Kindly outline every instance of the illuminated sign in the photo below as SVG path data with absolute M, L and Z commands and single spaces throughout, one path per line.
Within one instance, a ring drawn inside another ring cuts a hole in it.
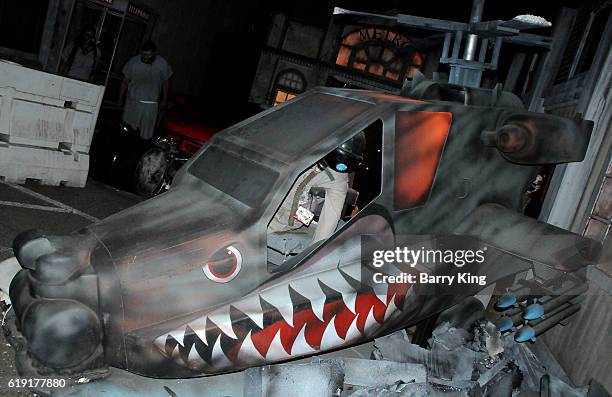
M 145 20 L 149 20 L 150 16 L 149 12 L 133 4 L 129 4 L 128 8 L 128 12 L 132 15 L 136 16 Z
M 400 49 L 409 45 L 412 41 L 402 34 L 388 29 L 377 27 L 364 27 L 358 30 L 353 31 L 344 36 L 340 44 L 336 61 L 336 65 L 342 66 L 395 81 L 401 81 L 406 77 L 411 78 L 414 70 L 422 65 L 422 57 L 416 50 L 405 54 Z
M 393 43 L 397 47 L 402 47 L 410 43 L 410 40 L 401 34 L 386 29 L 374 28 L 363 28 L 358 31 L 360 41 L 377 40 L 384 40 Z

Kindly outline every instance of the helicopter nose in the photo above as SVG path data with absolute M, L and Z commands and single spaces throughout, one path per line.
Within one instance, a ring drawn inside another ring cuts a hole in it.
M 16 318 L 16 325 L 25 339 L 28 353 L 28 360 L 33 360 L 32 365 L 36 367 L 44 367 L 54 370 L 67 370 L 75 373 L 103 365 L 103 328 L 98 311 L 99 304 L 97 275 L 90 262 L 92 249 L 97 245 L 96 238 L 86 231 L 66 236 L 45 235 L 41 230 L 29 230 L 18 235 L 12 243 L 15 255 L 22 269 L 14 278 L 9 291 Z
M 49 300 L 41 299 L 35 301 L 27 310 L 23 318 L 23 333 L 28 343 L 28 351 L 43 365 L 56 369 L 60 369 L 73 367 L 83 362 L 93 355 L 100 344 L 102 336 L 102 332 L 98 318 L 95 312 L 81 303 L 70 300 L 59 299 Z
M 13 240 L 13 251 L 21 266 L 26 269 L 35 270 L 35 262 L 38 257 L 53 252 L 54 250 L 49 240 L 41 230 L 33 229 L 21 233 Z

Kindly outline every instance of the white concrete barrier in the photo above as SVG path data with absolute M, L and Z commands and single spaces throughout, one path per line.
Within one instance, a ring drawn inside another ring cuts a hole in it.
M 42 184 L 55 184 L 63 183 L 73 186 L 84 186 L 88 170 L 88 154 L 105 87 L 43 72 L 0 60 L 0 175 L 5 181 L 19 183 L 28 178 L 39 179 Z
M 84 187 L 86 182 L 89 164 L 89 155 L 78 152 L 63 151 L 37 147 L 27 147 L 0 143 L 0 176 L 5 182 L 21 184 L 25 183 L 26 179 L 35 179 L 46 185 L 62 185 L 76 187 Z
M 8 295 L 9 289 L 10 284 L 15 275 L 22 269 L 15 257 L 11 257 L 1 262 L 0 263 L 0 302 L 4 300 L 6 304 L 10 304 L 10 299 Z

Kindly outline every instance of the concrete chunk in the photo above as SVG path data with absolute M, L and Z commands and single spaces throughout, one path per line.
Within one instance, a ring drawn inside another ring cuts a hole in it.
M 452 350 L 461 346 L 465 344 L 470 335 L 468 332 L 463 329 L 454 328 L 450 326 L 448 322 L 444 322 L 433 331 L 432 336 L 430 340 L 430 345 L 438 344 L 448 350 Z
M 360 359 L 343 359 L 345 366 L 345 384 L 366 387 L 382 387 L 393 384 L 399 381 L 406 383 L 423 383 L 427 381 L 426 368 L 424 364 L 402 363 L 387 361 Z
M 424 349 L 417 345 L 402 341 L 400 337 L 392 335 L 390 337 L 377 339 L 375 345 L 384 360 L 407 363 L 423 364 L 427 369 L 429 376 L 443 380 L 462 381 L 466 381 L 471 379 L 473 368 L 473 364 L 476 359 L 476 352 L 461 346 L 451 351 L 448 350 L 440 344 L 435 342 L 431 350 Z
M 244 397 L 261 397 L 290 396 L 294 397 L 325 396 L 335 396 L 340 394 L 344 379 L 343 371 L 339 363 L 325 362 L 319 363 L 293 364 L 281 364 L 247 369 L 246 373 Z
M 463 389 L 435 386 L 424 383 L 416 384 L 395 384 L 385 388 L 364 388 L 349 392 L 345 396 L 356 397 L 461 397 L 480 396 L 478 390 L 468 387 Z

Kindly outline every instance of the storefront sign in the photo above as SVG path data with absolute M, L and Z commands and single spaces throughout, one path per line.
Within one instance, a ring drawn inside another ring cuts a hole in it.
M 359 30 L 359 37 L 360 41 L 377 40 L 382 40 L 387 41 L 393 43 L 397 47 L 402 47 L 410 43 L 410 40 L 404 36 L 396 32 L 385 29 L 376 28 L 363 28 Z
M 150 13 L 147 11 L 133 4 L 129 4 L 128 10 L 129 14 L 133 15 L 145 20 L 149 20 L 150 18 Z

